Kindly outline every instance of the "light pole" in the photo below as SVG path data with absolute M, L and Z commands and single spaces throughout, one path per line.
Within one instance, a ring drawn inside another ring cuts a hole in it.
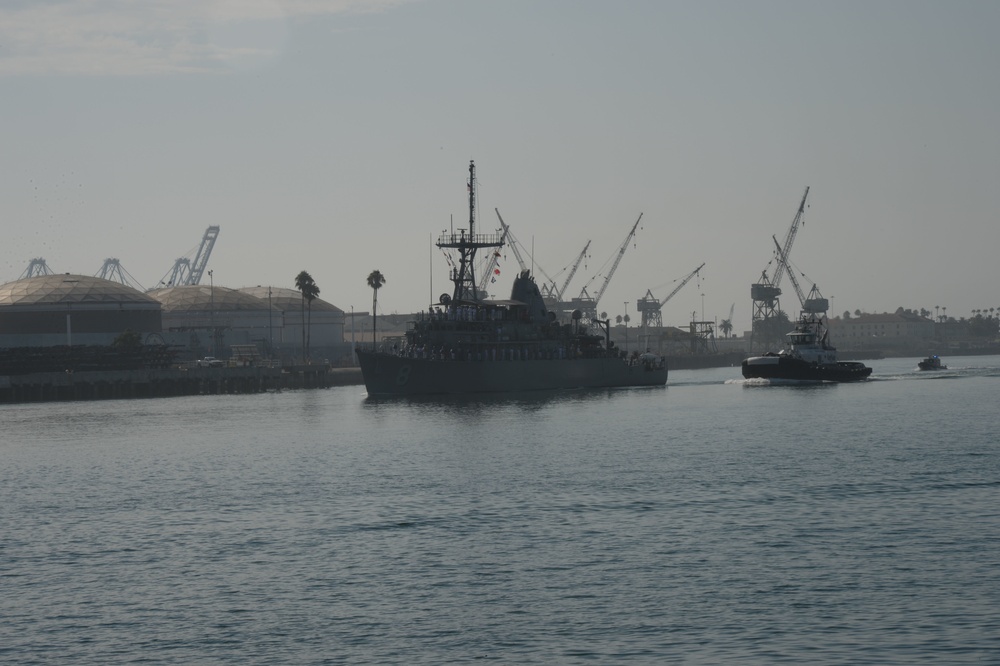
M 268 359 L 270 360 L 273 356 L 273 339 L 272 316 L 272 289 L 269 284 L 268 293 L 269 315 L 269 336 Z
M 214 314 L 214 284 L 213 271 L 209 269 L 208 274 L 210 278 L 210 328 L 211 338 L 210 351 L 212 356 L 215 356 L 215 337 Z

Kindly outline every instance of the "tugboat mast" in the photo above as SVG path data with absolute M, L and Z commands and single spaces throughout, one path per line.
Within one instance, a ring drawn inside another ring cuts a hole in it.
M 458 232 L 444 233 L 440 236 L 436 244 L 440 248 L 456 249 L 459 253 L 459 266 L 452 269 L 451 279 L 455 285 L 452 300 L 457 303 L 464 302 L 479 302 L 481 298 L 474 274 L 474 261 L 477 248 L 498 247 L 503 245 L 503 238 L 497 234 L 475 235 L 475 192 L 476 186 L 474 161 L 470 161 L 468 186 L 469 198 L 469 226 L 468 233 L 462 228 Z

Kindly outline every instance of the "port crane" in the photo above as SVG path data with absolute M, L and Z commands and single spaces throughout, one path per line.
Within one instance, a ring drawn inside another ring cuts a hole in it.
M 636 221 L 621 245 L 601 286 L 594 297 L 590 297 L 586 287 L 598 276 L 596 275 L 583 287 L 579 296 L 569 301 L 570 310 L 580 310 L 583 315 L 591 317 L 596 316 L 598 302 L 603 295 L 616 271 L 628 246 L 635 234 L 643 215 L 641 212 Z
M 561 288 L 557 287 L 555 280 L 550 280 L 550 282 L 542 287 L 542 295 L 554 302 L 559 302 L 563 300 L 563 296 L 576 273 L 580 265 L 587 256 L 587 252 L 592 241 L 588 239 L 583 249 L 575 260 L 569 267 L 569 272 L 563 283 Z
M 495 282 L 495 276 L 499 274 L 498 266 L 501 254 L 498 246 L 490 255 L 485 265 L 480 279 L 479 292 L 483 294 L 487 294 L 487 288 L 490 283 Z M 500 215 L 499 210 L 495 209 L 503 230 L 500 237 L 500 246 L 506 244 L 507 239 L 510 234 L 510 228 L 505 223 Z M 522 270 L 524 270 L 524 264 L 516 247 L 511 247 Z
M 134 277 L 125 269 L 121 265 L 119 259 L 115 258 L 106 258 L 101 268 L 94 276 L 111 281 L 115 281 L 140 291 L 146 291 Z
M 704 261 L 700 266 L 695 269 L 681 280 L 679 284 L 663 299 L 659 300 L 653 296 L 652 291 L 648 289 L 646 295 L 636 301 L 636 309 L 642 314 L 641 325 L 645 328 L 649 326 L 663 327 L 661 311 L 662 307 L 686 285 L 690 280 L 696 276 L 705 265 Z
M 213 248 L 220 231 L 220 226 L 209 226 L 206 231 L 199 246 L 193 262 L 187 257 L 181 257 L 176 260 L 172 269 L 159 281 L 158 286 L 165 287 L 195 285 L 200 284 Z
M 786 269 L 785 265 L 800 226 L 804 223 L 804 213 L 810 188 L 807 185 L 796 214 L 786 234 L 783 245 L 779 245 L 778 250 L 780 257 L 772 279 L 768 277 L 766 268 L 762 273 L 759 281 L 751 285 L 751 296 L 753 303 L 752 325 L 751 334 L 761 323 L 774 317 L 780 310 L 779 298 L 781 294 L 780 284 Z M 751 336 L 751 350 L 753 346 L 753 340 Z
M 784 267 L 787 272 L 800 303 L 801 309 L 803 313 L 818 315 L 825 318 L 829 305 L 829 301 L 821 295 L 816 285 L 813 285 L 808 295 L 805 295 L 797 279 L 793 270 L 788 264 L 787 257 L 783 249 L 778 243 L 776 237 L 771 236 L 777 248 L 780 267 Z
M 21 279 L 54 274 L 54 273 L 47 264 L 46 259 L 38 257 L 31 259 L 28 266 L 18 279 Z
M 519 247 L 523 248 L 513 233 L 503 219 L 497 208 L 494 209 L 500 222 L 502 230 L 501 241 L 511 248 L 511 250 L 522 274 L 531 270 L 522 255 Z M 497 265 L 500 256 L 499 249 L 496 249 L 487 263 L 486 272 L 491 275 L 495 275 L 497 270 Z M 538 265 L 532 260 L 532 268 L 535 268 L 552 283 L 552 278 Z M 486 284 L 485 275 L 482 284 Z

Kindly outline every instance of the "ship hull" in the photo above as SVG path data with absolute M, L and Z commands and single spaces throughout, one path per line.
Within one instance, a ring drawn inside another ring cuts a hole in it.
M 833 363 L 812 363 L 790 356 L 775 356 L 750 357 L 742 362 L 742 375 L 748 379 L 773 379 L 807 381 L 847 382 L 865 380 L 873 370 L 862 363 L 841 361 Z
M 418 395 L 491 393 L 598 388 L 661 386 L 667 383 L 668 371 L 665 365 L 656 369 L 640 363 L 630 365 L 617 358 L 552 359 L 497 361 L 467 361 L 420 359 L 386 353 L 358 350 L 357 354 L 368 395 Z

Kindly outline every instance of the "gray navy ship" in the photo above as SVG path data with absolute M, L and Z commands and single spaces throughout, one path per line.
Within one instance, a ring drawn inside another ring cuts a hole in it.
M 443 233 L 436 243 L 439 248 L 457 251 L 458 261 L 452 270 L 453 294 L 442 294 L 438 302 L 409 325 L 404 342 L 389 349 L 360 349 L 356 351 L 368 395 L 411 395 L 487 393 L 666 385 L 669 371 L 663 358 L 650 353 L 627 355 L 610 341 L 610 321 L 584 317 L 578 310 L 570 322 L 562 322 L 547 308 L 531 272 L 523 269 L 516 277 L 508 300 L 489 300 L 477 285 L 474 266 L 477 252 L 482 249 L 497 256 L 506 239 L 501 233 L 483 234 L 475 233 L 475 165 L 469 162 L 469 228 Z

